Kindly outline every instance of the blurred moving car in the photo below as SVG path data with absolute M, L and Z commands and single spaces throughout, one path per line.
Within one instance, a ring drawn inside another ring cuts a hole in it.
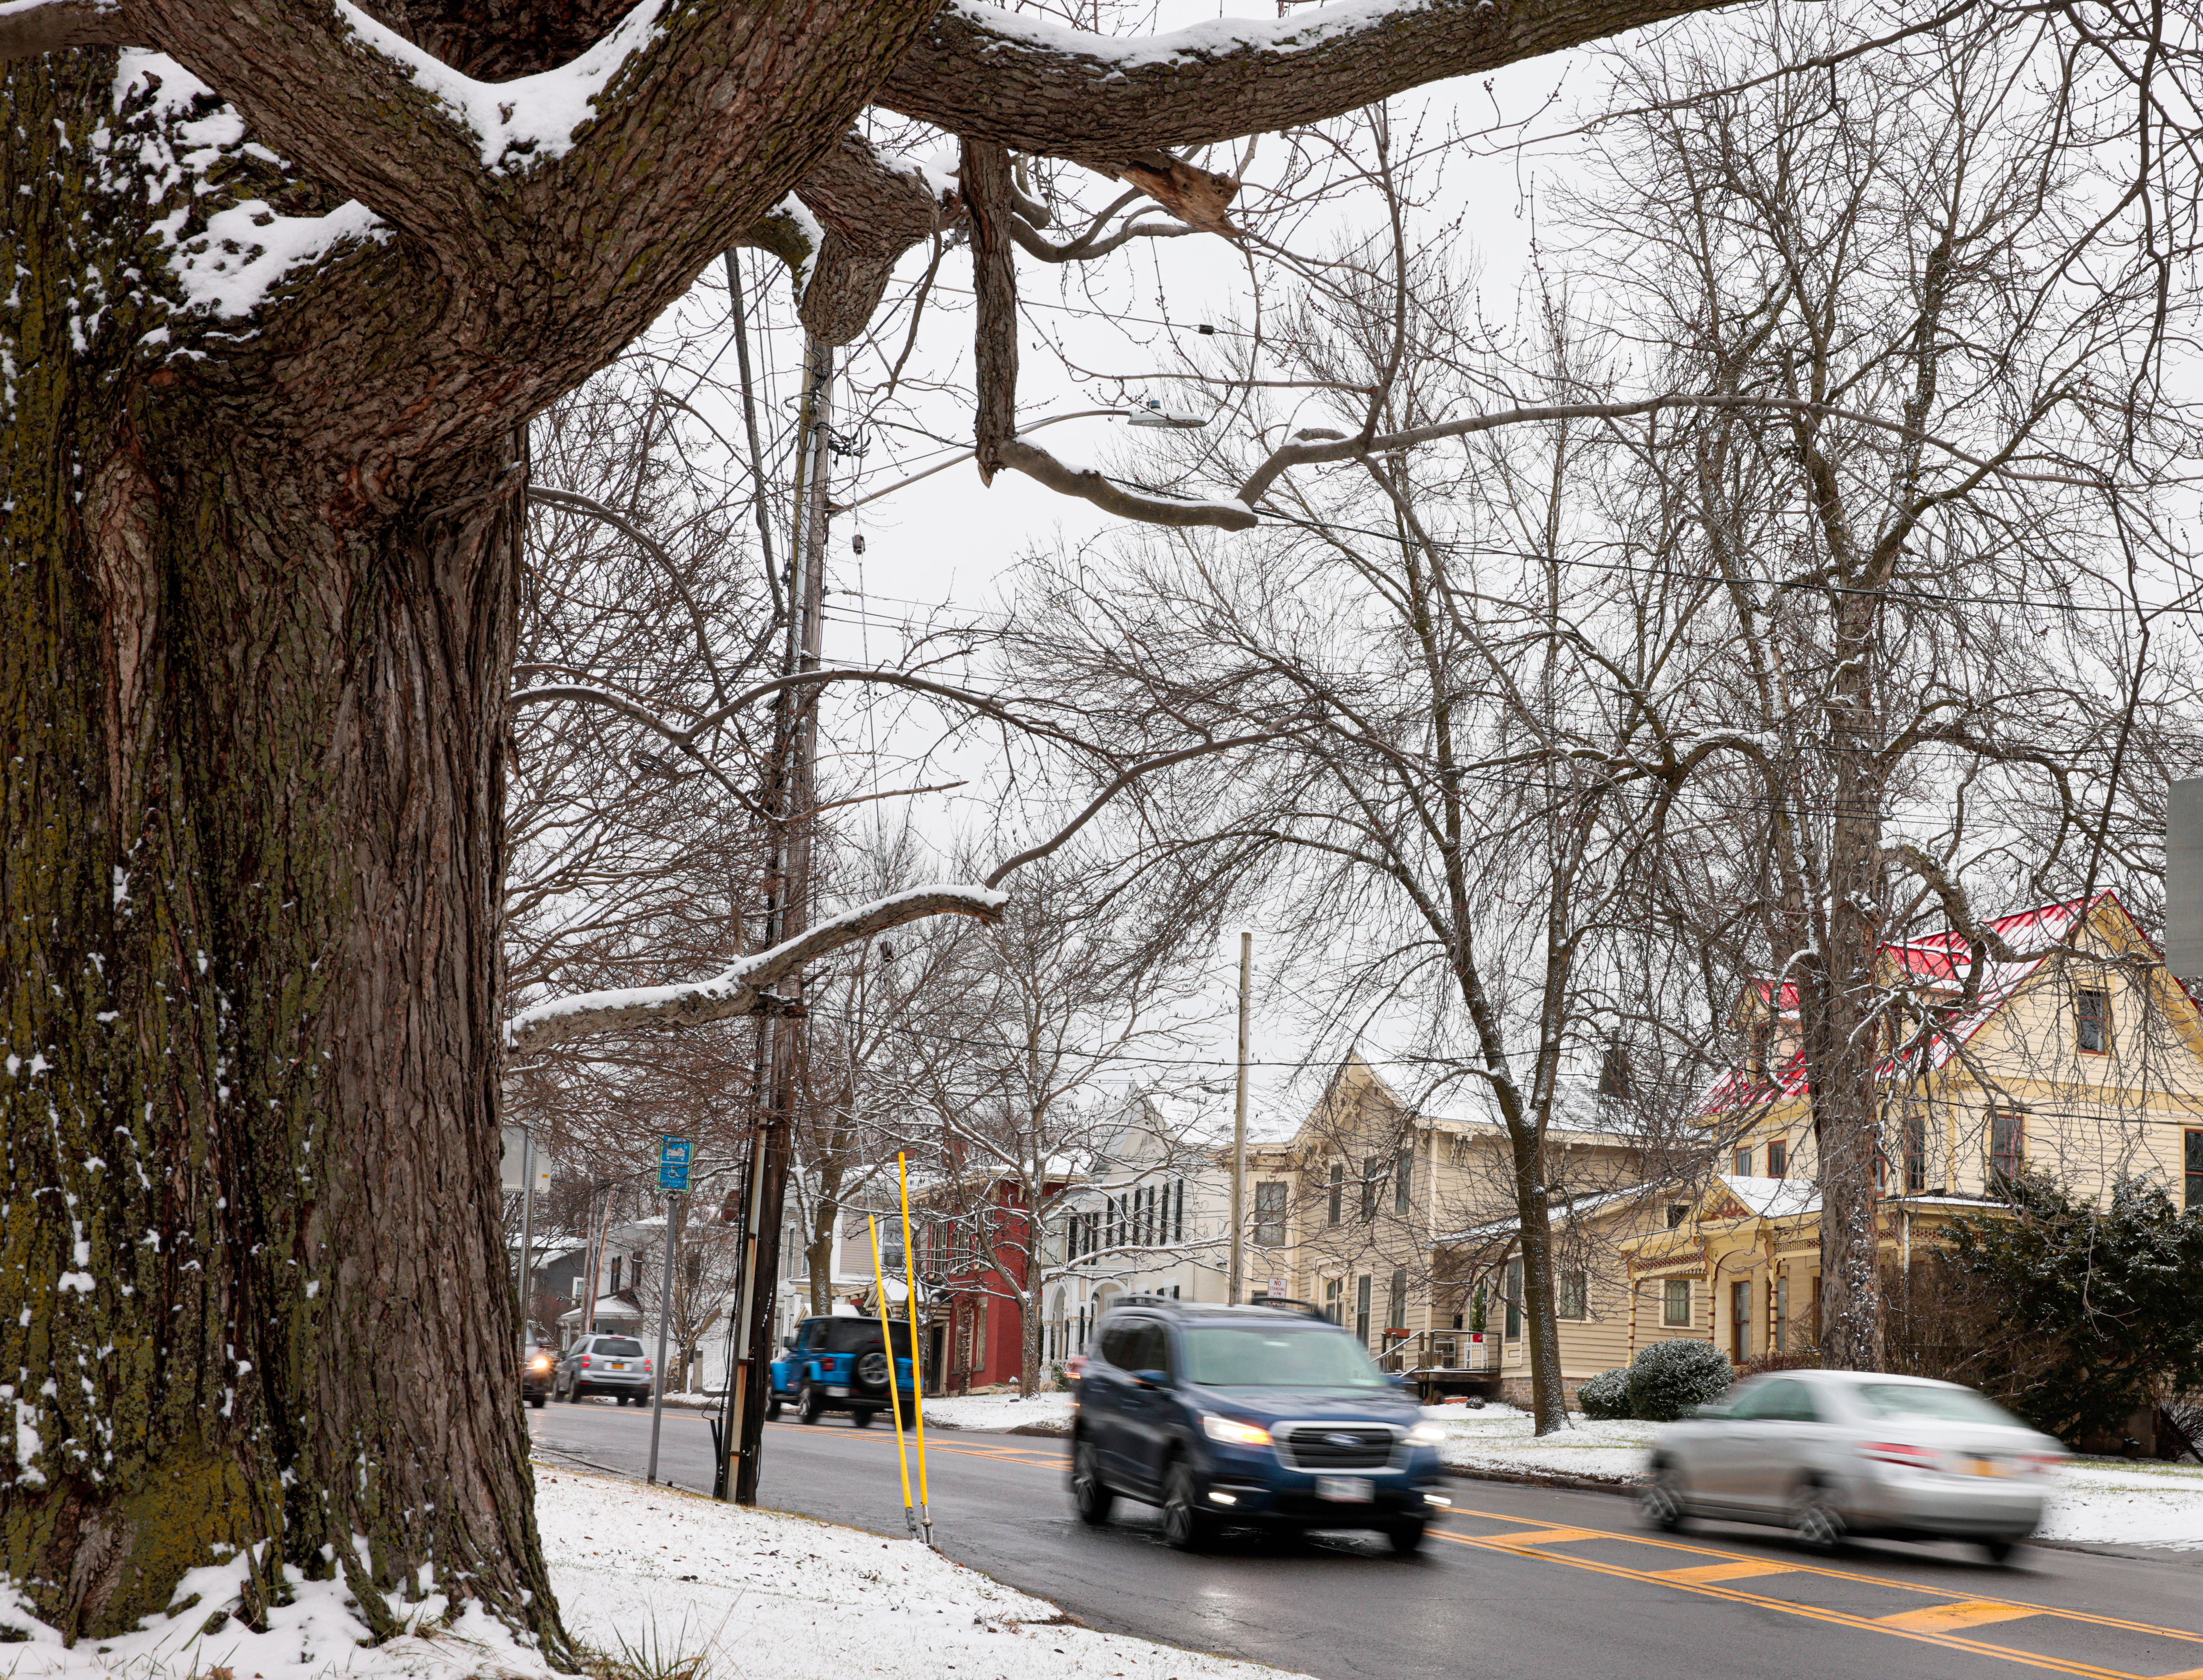
M 531 1342 L 523 1348 L 521 1364 L 521 1387 L 523 1401 L 539 1409 L 544 1406 L 553 1382 L 558 1362 L 555 1350 L 541 1344 Z
M 1435 1447 L 1444 1426 L 1424 1422 L 1412 1392 L 1379 1371 L 1361 1343 L 1309 1305 L 1273 1299 L 1263 1306 L 1224 1308 L 1136 1297 L 1107 1314 L 1079 1378 L 1070 1486 L 1078 1516 L 1090 1526 L 1105 1524 L 1119 1494 L 1162 1506 L 1165 1536 L 1179 1550 L 1197 1550 L 1221 1526 L 1248 1525 L 1296 1530 L 1375 1529 L 1403 1554 L 1423 1545 L 1431 1514 L 1450 1502 L 1431 1491 L 1443 1475 Z
M 848 1411 L 856 1427 L 865 1427 L 890 1405 L 888 1386 L 888 1359 L 880 1323 L 877 1318 L 836 1315 L 806 1318 L 783 1342 L 783 1356 L 771 1363 L 765 1417 L 777 1420 L 784 1402 L 795 1405 L 800 1422 L 812 1425 L 827 1411 Z M 893 1321 L 897 1388 L 906 1418 L 911 1416 L 914 1377 L 908 1324 Z
M 626 1335 L 594 1335 L 578 1338 L 558 1364 L 552 1396 L 571 1403 L 594 1394 L 611 1394 L 622 1406 L 647 1403 L 652 1391 L 652 1364 L 638 1339 Z
M 1922 1378 L 1838 1371 L 1796 1371 L 1753 1378 L 1663 1431 L 1655 1447 L 1642 1510 L 1652 1526 L 1670 1530 L 1695 1515 L 1780 1524 L 1808 1549 L 1833 1551 L 1852 1536 L 1973 1541 L 1998 1563 L 2036 1529 L 2064 1449 L 1970 1388 Z

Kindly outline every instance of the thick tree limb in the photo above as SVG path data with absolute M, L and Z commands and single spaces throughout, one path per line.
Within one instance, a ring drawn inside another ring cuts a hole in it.
M 851 130 L 806 175 L 794 193 L 824 232 L 818 239 L 783 210 L 772 213 L 736 243 L 771 251 L 797 273 L 806 273 L 797 312 L 806 329 L 828 345 L 844 345 L 862 334 L 877 309 L 896 262 L 907 251 L 961 221 L 961 206 L 953 188 L 944 191 L 917 170 L 895 167 L 883 160 L 864 137 Z
M 966 205 L 971 220 L 976 306 L 975 348 L 975 458 L 983 484 L 989 484 L 1007 461 L 1005 451 L 1013 445 L 1019 360 L 1012 178 L 1007 153 L 1000 144 L 966 139 L 961 167 Z
M 1346 0 L 1282 19 L 1208 23 L 1175 33 L 1132 38 L 1104 37 L 967 0 L 950 0 L 897 63 L 875 101 L 963 136 L 1067 158 L 1129 161 L 1159 148 L 1190 147 L 1322 121 L 1431 81 L 1479 73 L 1707 8 L 1700 0 Z
M 771 986 L 836 952 L 911 922 L 943 914 L 970 916 L 988 923 L 999 919 L 1007 895 L 987 887 L 958 884 L 913 889 L 844 912 L 787 941 L 740 960 L 718 975 L 694 982 L 582 993 L 529 1006 L 507 1021 L 504 1037 L 508 1051 L 530 1051 L 616 1030 L 688 1027 L 772 1010 Z
M 72 48 L 124 45 L 142 38 L 144 32 L 118 0 L 10 0 L 0 5 L 0 62 Z

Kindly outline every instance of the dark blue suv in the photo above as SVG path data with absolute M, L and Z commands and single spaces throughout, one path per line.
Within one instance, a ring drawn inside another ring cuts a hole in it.
M 1450 1502 L 1432 1491 L 1441 1479 L 1438 1425 L 1423 1422 L 1414 1394 L 1379 1371 L 1357 1339 L 1299 1302 L 1230 1309 L 1138 1299 L 1110 1312 L 1079 1380 L 1070 1478 L 1073 1500 L 1084 1522 L 1102 1524 L 1119 1494 L 1161 1506 L 1166 1538 L 1179 1549 L 1196 1550 L 1219 1529 L 1237 1524 L 1308 1530 L 1365 1529 L 1385 1533 L 1397 1551 L 1411 1553 L 1422 1545 L 1430 1516 Z

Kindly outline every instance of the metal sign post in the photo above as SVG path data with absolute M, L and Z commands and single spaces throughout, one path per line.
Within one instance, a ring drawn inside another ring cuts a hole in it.
M 659 1455 L 664 1394 L 667 1371 L 668 1335 L 673 1305 L 681 1199 L 689 1188 L 690 1143 L 687 1138 L 662 1135 L 658 1186 L 667 1199 L 665 1236 L 656 1359 L 653 1369 L 652 1424 L 646 1483 L 655 1485 Z

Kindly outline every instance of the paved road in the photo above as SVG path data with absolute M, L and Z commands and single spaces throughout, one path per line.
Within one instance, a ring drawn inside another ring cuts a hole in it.
M 1344 1680 L 1459 1675 L 1542 1680 L 1763 1680 L 1774 1672 L 1828 1680 L 2017 1680 L 2043 1671 L 2110 1680 L 2158 1676 L 2203 1680 L 2203 1552 L 2114 1555 L 2029 1547 L 2017 1568 L 1992 1569 L 1958 1547 L 1863 1546 L 1828 1564 L 1811 1561 L 1762 1530 L 1713 1524 L 1657 1540 L 1639 1530 L 1629 1503 L 1612 1496 L 1462 1480 L 1449 1487 L 1456 1506 L 1421 1558 L 1398 1559 L 1374 1536 L 1327 1536 L 1307 1542 L 1234 1537 L 1200 1558 L 1168 1550 L 1147 1506 L 1124 1504 L 1109 1530 L 1084 1530 L 1067 1505 L 1060 1443 L 1031 1437 L 942 1430 L 929 1436 L 933 1506 L 941 1547 L 952 1557 L 1056 1602 L 1089 1624 Z M 904 1531 L 891 1429 L 856 1430 L 837 1418 L 814 1426 L 769 1424 L 761 1490 L 765 1504 L 896 1536 Z M 595 1401 L 529 1412 L 539 1449 L 639 1477 L 647 1447 L 648 1414 Z M 700 1416 L 667 1412 L 661 1444 L 661 1480 L 709 1490 L 709 1429 Z

